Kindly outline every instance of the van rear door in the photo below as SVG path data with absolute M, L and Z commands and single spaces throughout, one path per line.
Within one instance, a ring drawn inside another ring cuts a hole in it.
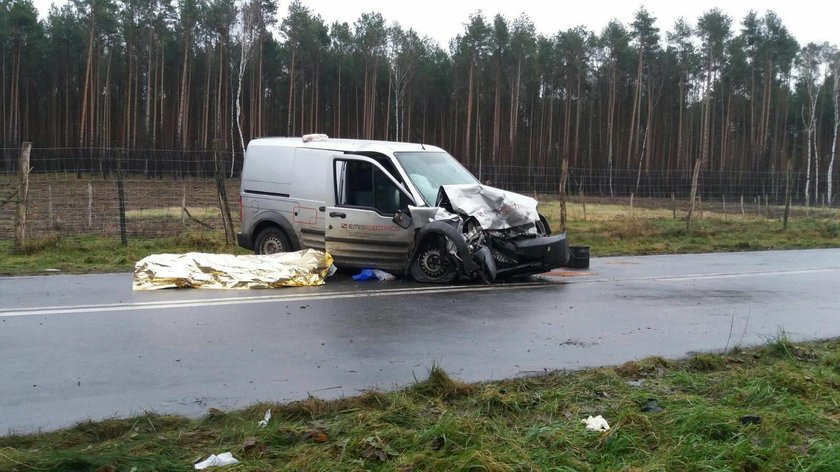
M 414 228 L 403 229 L 392 222 L 392 218 L 398 210 L 414 204 L 413 199 L 401 184 L 375 160 L 364 156 L 342 156 L 333 158 L 332 171 L 336 205 L 327 208 L 325 237 L 326 249 L 333 257 L 339 267 L 377 268 L 398 273 L 406 269 L 413 242 Z

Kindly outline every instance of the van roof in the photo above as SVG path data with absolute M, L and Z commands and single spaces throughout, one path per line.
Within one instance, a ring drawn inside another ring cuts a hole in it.
M 301 137 L 264 137 L 251 140 L 248 144 L 248 149 L 252 146 L 283 147 L 298 147 L 318 149 L 326 149 L 347 152 L 362 152 L 366 150 L 371 150 L 375 151 L 384 147 L 393 152 L 428 151 L 435 151 L 444 152 L 441 148 L 426 144 L 384 141 L 352 139 L 336 139 L 330 138 L 322 140 L 317 140 L 309 142 L 304 142 Z

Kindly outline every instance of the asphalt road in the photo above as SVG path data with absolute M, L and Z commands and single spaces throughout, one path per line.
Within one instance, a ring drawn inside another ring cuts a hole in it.
M 840 336 L 840 249 L 669 256 L 594 258 L 590 271 L 559 273 L 496 285 L 425 286 L 405 281 L 356 283 L 343 277 L 314 288 L 245 291 L 179 290 L 131 292 L 131 274 L 0 277 L 0 434 L 54 429 L 87 419 L 123 417 L 150 411 L 198 416 L 211 407 L 230 409 L 261 401 L 288 401 L 312 395 L 329 399 L 371 388 L 389 389 L 410 384 L 434 362 L 467 381 L 505 378 L 553 370 L 615 364 L 652 355 L 679 357 L 698 351 L 718 351 L 727 346 L 759 344 L 783 331 L 795 341 Z

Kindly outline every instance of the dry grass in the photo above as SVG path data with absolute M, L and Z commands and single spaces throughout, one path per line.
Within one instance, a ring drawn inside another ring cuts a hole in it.
M 145 220 L 182 219 L 182 208 L 179 206 L 168 206 L 170 207 L 147 208 L 128 210 L 126 212 L 126 218 L 130 220 Z M 187 207 L 187 209 L 192 216 L 201 220 L 216 218 L 220 215 L 219 207 L 207 206 L 201 207 Z

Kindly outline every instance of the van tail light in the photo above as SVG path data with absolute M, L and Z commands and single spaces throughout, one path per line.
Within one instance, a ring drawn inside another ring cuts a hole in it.
M 243 220 L 243 212 L 242 197 L 240 194 L 239 199 L 239 219 L 240 227 L 241 227 Z

